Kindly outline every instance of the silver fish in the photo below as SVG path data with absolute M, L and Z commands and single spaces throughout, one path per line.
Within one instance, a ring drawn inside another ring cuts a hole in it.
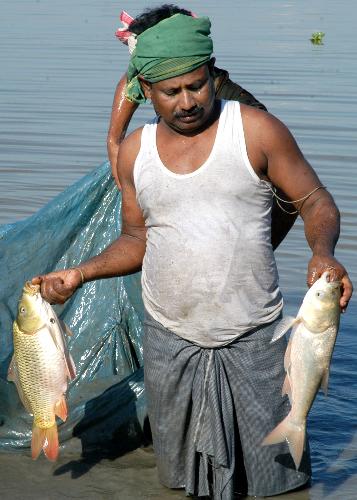
M 291 404 L 291 411 L 287 416 L 263 441 L 263 445 L 275 444 L 286 440 L 297 470 L 300 465 L 304 449 L 306 433 L 306 419 L 320 386 L 327 393 L 330 363 L 339 327 L 340 313 L 339 303 L 341 282 L 330 281 L 330 272 L 326 271 L 311 287 L 306 294 L 296 317 L 287 317 L 278 325 L 271 342 L 278 340 L 293 326 L 292 333 L 285 354 L 284 365 L 287 374 L 283 386 L 282 395 L 288 394 Z

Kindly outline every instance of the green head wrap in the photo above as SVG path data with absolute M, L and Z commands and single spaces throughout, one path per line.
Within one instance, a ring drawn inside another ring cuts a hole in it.
M 210 37 L 210 21 L 208 17 L 196 18 L 181 14 L 175 14 L 169 18 L 165 19 L 138 35 L 136 46 L 131 58 L 127 74 L 128 82 L 126 90 L 126 97 L 133 102 L 140 103 L 145 102 L 145 97 L 138 79 L 139 74 L 146 80 L 153 83 L 178 76 L 193 71 L 210 60 L 213 49 L 213 43 Z

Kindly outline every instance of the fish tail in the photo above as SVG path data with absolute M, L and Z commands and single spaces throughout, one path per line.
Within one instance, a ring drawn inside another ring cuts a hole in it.
M 289 414 L 271 433 L 266 436 L 262 443 L 262 446 L 280 443 L 286 440 L 288 444 L 290 453 L 294 461 L 297 471 L 300 465 L 304 449 L 306 430 L 306 425 L 298 425 L 292 422 Z
M 59 451 L 59 445 L 57 427 L 56 423 L 51 427 L 43 429 L 39 427 L 35 424 L 33 425 L 32 440 L 31 445 L 32 459 L 36 460 L 40 453 L 42 449 L 49 461 L 54 461 L 57 459 Z
M 66 401 L 64 396 L 63 396 L 56 402 L 54 412 L 55 410 L 55 415 L 59 416 L 63 421 L 66 421 L 68 414 L 67 406 Z

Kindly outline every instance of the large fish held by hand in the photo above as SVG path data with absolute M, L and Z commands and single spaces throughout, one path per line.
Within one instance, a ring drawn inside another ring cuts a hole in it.
M 13 381 L 16 385 L 21 400 L 27 411 L 34 416 L 31 447 L 32 458 L 36 460 L 42 449 L 49 460 L 54 461 L 58 458 L 59 446 L 56 419 L 57 414 L 64 422 L 67 417 L 67 407 L 65 397 L 68 379 L 73 380 L 76 376 L 74 363 L 67 349 L 64 334 L 67 328 L 58 318 L 50 304 L 43 299 L 40 294 L 40 286 L 26 282 L 18 306 L 18 313 L 13 325 L 14 354 L 9 367 L 8 380 Z
M 339 326 L 340 312 L 340 282 L 330 280 L 331 273 L 327 270 L 311 287 L 307 292 L 296 318 L 287 317 L 279 324 L 271 342 L 280 339 L 292 326 L 293 328 L 287 348 L 284 361 L 286 376 L 282 391 L 283 395 L 288 394 L 291 405 L 291 411 L 283 421 L 263 440 L 263 445 L 275 444 L 286 440 L 297 470 L 300 465 L 305 444 L 307 416 L 320 386 L 327 393 L 329 369 L 331 359 Z

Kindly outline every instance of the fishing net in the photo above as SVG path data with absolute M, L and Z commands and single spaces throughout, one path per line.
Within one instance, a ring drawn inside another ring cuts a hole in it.
M 140 273 L 123 278 L 116 278 L 88 283 L 69 300 L 63 308 L 55 307 L 58 314 L 74 332 L 68 343 L 77 368 L 77 377 L 68 389 L 69 416 L 65 424 L 59 422 L 60 442 L 68 447 L 80 439 L 84 455 L 99 448 L 115 454 L 133 449 L 150 438 L 146 415 L 146 407 L 143 382 L 142 327 L 143 304 L 141 298 Z M 18 397 L 15 385 L 7 381 L 7 371 L 13 351 L 12 336 L 12 322 L 16 315 L 17 304 L 24 282 L 36 275 L 67 267 L 72 267 L 100 252 L 120 234 L 121 197 L 111 176 L 109 163 L 106 162 L 63 192 L 33 216 L 11 225 L 0 226 L 0 264 L 1 268 L 0 293 L 0 450 L 15 450 L 30 446 L 32 417 L 26 413 Z M 217 97 L 239 101 L 259 108 L 266 109 L 252 94 L 230 80 L 227 71 L 215 68 L 218 88 Z
M 63 306 L 55 306 L 56 311 L 74 333 L 67 341 L 77 369 L 77 377 L 69 386 L 67 397 L 70 415 L 64 424 L 58 418 L 60 442 L 69 448 L 72 443 L 78 449 L 79 439 L 84 455 L 98 449 L 117 452 L 133 449 L 145 441 L 146 410 L 142 364 L 142 316 L 143 308 L 141 300 L 140 273 L 123 278 L 115 278 L 87 283 Z M 110 174 L 110 167 L 108 161 L 96 169 L 60 194 L 34 215 L 25 220 L 0 227 L 0 263 L 1 267 L 0 300 L 0 450 L 7 451 L 30 447 L 33 418 L 23 409 L 14 384 L 7 381 L 7 371 L 13 351 L 12 334 L 12 323 L 16 315 L 18 301 L 25 281 L 36 275 L 67 267 L 72 267 L 102 251 L 108 244 L 119 236 L 121 228 L 121 197 Z

